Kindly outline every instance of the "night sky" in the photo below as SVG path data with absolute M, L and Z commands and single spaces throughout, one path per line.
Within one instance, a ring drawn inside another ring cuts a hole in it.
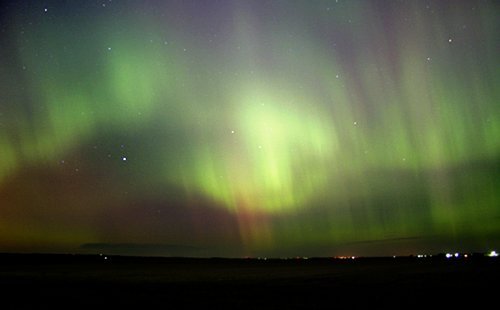
M 0 252 L 112 253 L 141 255 L 246 256 L 394 255 L 456 251 L 485 251 L 500 247 L 500 1 L 269 1 L 191 0 L 168 1 L 3 1 L 0 7 Z

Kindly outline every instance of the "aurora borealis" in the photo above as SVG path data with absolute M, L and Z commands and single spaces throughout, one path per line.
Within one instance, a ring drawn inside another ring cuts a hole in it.
M 500 29 L 500 3 L 492 1 L 111 1 L 4 1 L 0 10 L 0 251 L 79 252 L 94 244 L 121 250 L 120 254 L 226 256 L 392 255 L 431 251 L 483 251 L 500 246 Z

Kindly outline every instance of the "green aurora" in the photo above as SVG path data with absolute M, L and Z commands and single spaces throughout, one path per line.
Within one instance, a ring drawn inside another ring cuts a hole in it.
M 47 0 L 46 5 L 34 1 L 23 4 L 10 3 L 0 10 L 0 60 L 0 251 L 79 252 L 83 243 L 187 245 L 197 249 L 181 255 L 222 256 L 267 255 L 385 255 L 440 251 L 480 251 L 500 246 L 500 110 L 499 3 L 494 1 L 455 1 L 448 4 L 437 1 L 205 1 L 104 1 L 90 1 L 77 5 Z M 140 254 L 166 255 L 170 252 L 152 252 Z

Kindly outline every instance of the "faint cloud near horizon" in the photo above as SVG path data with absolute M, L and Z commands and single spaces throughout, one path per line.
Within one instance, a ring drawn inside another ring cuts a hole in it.
M 165 244 L 151 244 L 129 243 L 87 243 L 80 245 L 79 249 L 88 253 L 90 252 L 120 255 L 149 256 L 204 256 L 206 249 L 203 248 L 185 245 Z

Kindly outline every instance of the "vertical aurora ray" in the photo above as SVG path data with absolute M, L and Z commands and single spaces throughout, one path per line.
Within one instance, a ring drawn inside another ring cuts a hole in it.
M 499 244 L 500 87 L 498 48 L 498 4 L 492 1 L 447 3 L 320 1 L 221 2 L 217 4 L 201 1 L 153 1 L 141 4 L 88 2 L 80 5 L 63 5 L 50 1 L 45 8 L 31 1 L 25 6 L 7 5 L 0 18 L 0 223 L 3 227 L 0 245 L 59 243 L 66 252 L 73 243 L 98 242 L 177 243 L 213 248 L 218 255 L 288 254 L 327 255 L 344 249 L 368 253 L 388 251 L 391 245 L 401 251 L 450 246 L 477 248 Z M 414 240 L 405 244 L 386 244 L 386 240 Z M 378 250 L 365 245 L 366 240 L 380 242 Z M 58 237 L 57 225 L 66 229 L 67 237 Z

